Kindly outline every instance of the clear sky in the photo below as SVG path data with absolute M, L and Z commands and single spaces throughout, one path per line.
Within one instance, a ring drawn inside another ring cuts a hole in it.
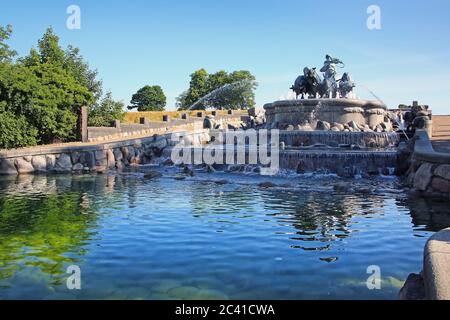
M 203 67 L 209 71 L 246 69 L 252 72 L 260 84 L 256 94 L 259 106 L 287 95 L 291 85 L 304 66 L 321 66 L 326 53 L 341 59 L 359 87 L 357 94 L 364 99 L 370 97 L 367 87 L 390 107 L 418 100 L 431 106 L 435 114 L 450 114 L 450 0 L 413 1 L 409 0 L 343 0 L 339 1 L 321 0 L 136 0 L 123 1 L 89 0 L 28 1 L 18 0 L 11 1 L 1 0 L 0 25 L 13 24 L 14 34 L 10 43 L 21 55 L 25 55 L 51 24 L 60 37 L 63 45 L 72 44 L 78 47 L 91 66 L 97 68 L 106 88 L 112 91 L 114 97 L 128 103 L 133 93 L 146 84 L 160 84 L 168 97 L 168 109 L 174 109 L 175 97 L 188 87 L 189 75 L 195 70 Z M 377 4 L 381 9 L 381 30 L 369 30 L 366 25 L 368 5 Z M 67 7 L 73 4 L 81 8 L 81 30 L 66 29 Z

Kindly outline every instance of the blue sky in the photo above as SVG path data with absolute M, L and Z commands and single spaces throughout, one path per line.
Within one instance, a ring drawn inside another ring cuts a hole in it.
M 285 96 L 296 77 L 306 65 L 320 67 L 327 53 L 342 59 L 359 87 L 357 93 L 361 98 L 370 98 L 367 87 L 391 107 L 416 99 L 431 106 L 435 114 L 450 114 L 450 18 L 450 0 L 409 1 L 403 0 L 350 0 L 340 1 L 318 0 L 149 0 L 109 1 L 103 0 L 39 1 L 3 1 L 1 6 L 0 25 L 13 24 L 14 34 L 10 43 L 21 55 L 25 55 L 41 36 L 49 25 L 53 26 L 63 45 L 72 44 L 78 47 L 91 66 L 97 68 L 106 88 L 112 91 L 114 97 L 128 103 L 133 93 L 146 84 L 160 84 L 168 97 L 168 109 L 174 109 L 175 97 L 188 87 L 189 75 L 195 70 L 203 67 L 209 71 L 246 69 L 255 74 L 259 83 L 256 102 L 259 106 Z M 366 28 L 367 8 L 371 3 L 381 7 L 381 30 L 370 30 Z M 81 30 L 66 29 L 67 7 L 73 3 L 81 8 Z

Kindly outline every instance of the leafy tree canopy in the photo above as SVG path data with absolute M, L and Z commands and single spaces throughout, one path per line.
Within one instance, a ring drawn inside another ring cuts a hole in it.
M 97 71 L 91 69 L 80 54 L 79 49 L 71 46 L 64 50 L 59 46 L 59 38 L 54 33 L 52 28 L 48 28 L 43 36 L 38 42 L 37 49 L 32 48 L 27 56 L 19 59 L 15 62 L 11 61 L 15 54 L 4 42 L 11 36 L 12 28 L 9 26 L 0 28 L 0 148 L 11 148 L 57 141 L 69 141 L 74 139 L 77 119 L 77 114 L 80 107 L 85 105 L 90 106 L 94 117 L 92 121 L 106 123 L 123 116 L 123 104 L 114 101 L 109 93 L 102 100 L 102 82 L 97 79 Z
M 123 108 L 124 110 L 124 103 L 120 101 L 115 101 L 112 97 L 111 92 L 107 92 L 105 96 L 101 101 L 101 102 L 92 106 L 89 111 L 88 124 L 90 126 L 94 126 L 98 127 L 103 126 L 109 126 L 116 120 L 123 120 L 125 114 Z
M 131 105 L 127 107 L 130 110 L 137 108 L 138 111 L 164 111 L 166 104 L 166 97 L 161 87 L 157 85 L 153 86 L 149 86 L 147 85 L 140 89 L 133 95 L 131 101 Z
M 10 37 L 12 33 L 12 29 L 11 25 L 8 25 L 5 27 L 0 26 L 0 63 L 6 62 L 10 62 L 13 57 L 17 54 L 16 51 L 10 49 L 10 47 L 5 43 Z
M 255 98 L 254 91 L 257 85 L 255 81 L 255 77 L 248 71 L 242 70 L 229 73 L 222 70 L 210 75 L 205 69 L 199 69 L 192 74 L 189 89 L 181 94 L 177 99 L 177 106 L 179 110 L 184 110 L 189 108 L 200 109 L 213 108 L 236 109 L 247 109 L 255 106 Z

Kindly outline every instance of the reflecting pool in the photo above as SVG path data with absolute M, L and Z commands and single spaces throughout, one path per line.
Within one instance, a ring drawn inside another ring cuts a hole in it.
M 177 168 L 162 169 L 162 177 L 147 180 L 141 172 L 91 176 L 34 176 L 0 177 L 0 299 L 396 299 L 399 291 L 409 273 L 421 271 L 423 245 L 432 233 L 450 225 L 449 204 L 409 199 L 395 178 L 379 177 L 371 179 L 346 180 L 332 176 L 282 176 L 271 178 L 256 175 L 196 172 L 195 176 L 180 180 L 176 173 Z M 72 265 L 80 266 L 81 273 L 81 290 L 68 290 L 66 269 Z M 368 290 L 368 266 L 379 266 L 382 278 L 380 290 Z

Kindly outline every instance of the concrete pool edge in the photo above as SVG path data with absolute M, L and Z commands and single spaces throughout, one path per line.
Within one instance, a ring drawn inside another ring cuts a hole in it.
M 431 300 L 450 300 L 450 227 L 437 233 L 430 238 L 425 246 L 424 257 L 423 275 L 425 288 L 426 299 Z
M 450 228 L 446 228 L 433 235 L 427 242 L 424 248 L 423 259 L 423 271 L 419 274 L 410 274 L 407 279 L 403 287 L 399 293 L 399 300 L 450 300 Z

